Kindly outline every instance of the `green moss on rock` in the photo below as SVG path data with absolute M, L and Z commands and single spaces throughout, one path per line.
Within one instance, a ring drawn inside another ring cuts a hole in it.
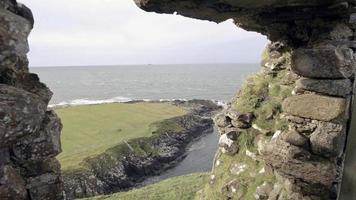
M 221 190 L 227 183 L 237 179 L 238 185 L 237 189 L 236 194 L 243 194 L 241 195 L 235 195 L 230 199 L 255 199 L 254 195 L 256 188 L 266 182 L 273 184 L 275 182 L 274 175 L 267 172 L 263 169 L 265 165 L 262 161 L 254 159 L 246 155 L 246 151 L 257 154 L 257 149 L 254 144 L 256 136 L 260 134 L 253 129 L 249 129 L 242 132 L 239 137 L 238 142 L 241 149 L 238 154 L 232 156 L 221 154 L 216 161 L 220 164 L 216 166 L 212 173 L 210 183 L 205 185 L 204 191 L 204 195 L 198 194 L 199 199 L 204 199 L 208 200 L 213 199 L 223 199 L 227 198 L 223 194 Z M 245 166 L 238 175 L 231 172 L 232 167 L 237 164 L 241 166 Z
M 215 199 L 256 199 L 256 191 L 261 190 L 261 187 L 268 185 L 270 189 L 277 181 L 275 176 L 271 169 L 266 166 L 264 160 L 260 157 L 257 146 L 258 141 L 262 138 L 268 139 L 276 132 L 282 132 L 288 129 L 288 122 L 279 116 L 282 112 L 282 102 L 287 98 L 291 96 L 294 88 L 297 77 L 290 69 L 290 53 L 278 53 L 274 52 L 276 58 L 271 58 L 273 54 L 267 49 L 262 55 L 264 62 L 273 59 L 284 62 L 279 63 L 283 67 L 272 68 L 264 67 L 262 72 L 249 77 L 245 82 L 241 90 L 234 99 L 229 109 L 241 113 L 253 113 L 255 117 L 252 127 L 244 130 L 239 129 L 239 134 L 237 142 L 240 149 L 238 153 L 232 156 L 220 153 L 216 158 L 214 168 L 209 181 L 204 188 L 203 192 L 197 194 L 196 199 L 202 199 L 206 200 Z M 267 132 L 272 134 L 267 135 Z
M 239 112 L 253 112 L 256 117 L 255 123 L 262 128 L 273 132 L 280 129 L 284 130 L 287 128 L 286 123 L 283 119 L 273 118 L 282 112 L 282 103 L 289 95 L 290 97 L 295 84 L 287 85 L 285 80 L 291 72 L 287 69 L 285 69 L 276 74 L 261 73 L 250 77 L 247 79 L 241 91 L 232 106 L 233 109 Z

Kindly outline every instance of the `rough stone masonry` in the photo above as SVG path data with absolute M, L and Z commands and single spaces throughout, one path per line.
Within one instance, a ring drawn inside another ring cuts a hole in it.
M 280 89 L 293 87 L 293 91 L 284 96 L 273 86 L 258 88 L 258 95 L 251 98 L 254 110 L 245 113 L 244 106 L 252 106 L 243 101 L 249 91 L 248 87 L 234 98 L 229 109 L 220 115 L 216 120 L 222 134 L 220 142 L 222 155 L 218 156 L 212 176 L 206 190 L 200 193 L 201 199 L 242 199 L 251 194 L 257 199 L 336 199 L 341 182 L 344 149 L 354 76 L 356 43 L 355 39 L 356 17 L 355 0 L 294 0 L 290 1 L 268 0 L 135 0 L 136 4 L 144 10 L 162 13 L 176 13 L 189 17 L 219 22 L 232 18 L 237 26 L 266 35 L 272 42 L 262 63 L 263 70 L 258 77 L 273 77 L 269 80 L 281 79 Z M 0 0 L 0 199 L 47 199 L 51 200 L 64 199 L 60 174 L 60 166 L 55 157 L 61 151 L 60 140 L 61 122 L 52 111 L 46 109 L 52 94 L 48 88 L 38 80 L 37 75 L 29 73 L 26 54 L 29 50 L 27 40 L 34 23 L 31 12 L 28 8 L 14 0 Z M 264 121 L 272 124 L 280 120 L 287 120 L 287 128 L 274 126 L 269 129 L 262 127 Z M 264 168 L 244 175 L 250 163 Z M 263 109 L 274 99 L 283 99 L 274 103 L 278 106 L 271 110 Z M 248 147 L 242 145 L 242 139 L 253 135 L 253 140 Z M 260 183 L 251 181 L 268 177 L 272 177 Z M 223 166 L 231 170 L 220 171 Z M 252 87 L 258 85 L 252 81 Z M 284 98 L 277 98 L 279 94 Z M 241 157 L 235 159 L 236 154 Z
M 185 16 L 209 21 L 220 22 L 232 18 L 238 27 L 251 31 L 256 31 L 267 36 L 272 42 L 267 48 L 263 59 L 261 72 L 238 93 L 227 110 L 215 118 L 216 123 L 220 130 L 220 150 L 223 154 L 218 154 L 209 185 L 200 194 L 200 199 L 267 199 L 271 200 L 282 199 L 337 199 L 342 178 L 346 135 L 348 128 L 356 62 L 355 55 L 356 1 L 325 0 L 321 1 L 299 0 L 288 1 L 268 0 L 202 0 L 198 1 L 188 0 L 179 1 L 171 0 L 135 0 L 136 4 L 144 10 L 162 13 L 176 13 Z M 292 89 L 286 96 L 282 91 L 282 87 Z M 273 84 L 278 80 L 280 90 L 276 90 Z M 284 121 L 286 126 L 275 126 Z M 262 165 L 261 173 L 255 171 Z

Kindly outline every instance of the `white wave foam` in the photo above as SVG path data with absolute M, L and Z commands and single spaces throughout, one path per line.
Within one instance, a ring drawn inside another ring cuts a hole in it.
M 82 99 L 77 99 L 70 101 L 64 101 L 57 104 L 52 104 L 48 106 L 51 108 L 56 107 L 69 106 L 88 105 L 102 104 L 111 103 L 122 103 L 135 101 L 134 99 L 123 97 L 115 97 L 111 99 L 96 100 Z M 144 101 L 143 99 L 142 101 Z
M 163 102 L 182 101 L 188 101 L 188 99 L 160 99 L 156 100 L 148 99 L 138 99 L 123 97 L 119 96 L 109 99 L 98 100 L 82 99 L 77 99 L 70 101 L 63 101 L 57 104 L 51 104 L 48 106 L 49 108 L 62 107 L 72 106 L 87 105 L 107 104 L 110 103 L 126 103 L 139 101 L 146 102 Z M 211 100 L 219 106 L 221 106 L 225 108 L 227 105 L 224 101 Z
M 225 109 L 226 109 L 228 105 L 226 105 L 228 104 L 222 101 L 216 100 L 212 100 L 215 104 L 224 108 Z

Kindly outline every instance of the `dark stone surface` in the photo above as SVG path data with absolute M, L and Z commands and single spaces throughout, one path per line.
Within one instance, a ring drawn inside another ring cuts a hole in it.
M 25 136 L 28 136 L 40 130 L 40 127 L 46 111 L 47 107 L 46 103 L 44 102 L 36 95 L 14 87 L 2 84 L 0 84 L 0 146 L 8 146 Z
M 60 141 L 60 135 L 62 128 L 62 124 L 57 116 L 54 111 L 47 111 L 41 127 L 39 131 L 25 138 L 20 141 L 14 146 L 13 151 L 14 156 L 18 162 L 31 161 L 39 161 L 44 159 L 53 157 L 57 155 L 62 151 Z
M 23 200 L 27 199 L 28 196 L 27 191 L 25 186 L 25 182 L 21 176 L 13 167 L 9 165 L 4 165 L 6 166 L 0 166 L 0 199 L 8 200 L 13 199 L 19 200 Z
M 26 187 L 28 190 L 28 194 L 29 192 L 30 199 L 53 200 L 62 200 L 63 198 L 63 191 L 61 179 L 59 173 L 46 173 L 35 177 L 31 177 L 27 178 L 26 183 Z
M 335 164 L 325 159 L 324 160 L 316 159 L 307 151 L 302 148 L 290 144 L 278 139 L 264 146 L 263 151 L 264 160 L 269 164 L 273 165 L 274 169 L 279 173 L 285 177 L 288 177 L 295 180 L 293 184 L 300 191 L 293 191 L 309 195 L 316 195 L 324 199 L 330 199 L 330 189 L 337 175 L 336 168 L 337 168 Z
M 286 132 L 283 134 L 282 135 L 282 139 L 287 142 L 293 145 L 303 147 L 307 147 L 309 146 L 309 142 L 308 138 L 297 132 L 297 131 L 292 130 L 288 132 Z
M 313 153 L 318 154 L 325 157 L 333 157 L 340 156 L 342 155 L 346 137 L 345 129 L 344 125 L 340 124 L 331 123 L 325 122 L 320 122 L 317 127 L 315 131 L 311 134 L 310 138 L 312 151 Z
M 252 113 L 240 113 L 236 111 L 229 111 L 228 113 L 227 111 L 226 117 L 230 120 L 232 125 L 237 128 L 246 129 L 251 127 L 252 125 L 252 123 L 255 118 L 254 114 Z
M 270 0 L 229 0 L 225 1 L 213 0 L 203 0 L 199 1 L 185 0 L 180 1 L 168 0 L 134 0 L 138 7 L 146 11 L 152 12 L 172 14 L 176 12 L 180 15 L 193 18 L 212 21 L 219 23 L 231 18 L 234 19 L 236 25 L 246 30 L 258 32 L 268 36 L 271 41 L 284 41 L 294 45 L 307 44 L 310 38 L 317 40 L 323 37 L 326 32 L 331 31 L 334 25 L 334 21 L 340 21 L 344 18 L 348 18 L 353 0 L 346 1 L 338 0 L 311 1 L 303 0 L 288 1 Z M 326 18 L 329 20 L 324 23 L 321 19 Z
M 352 89 L 352 83 L 349 79 L 333 80 L 315 79 L 301 78 L 303 79 L 299 79 L 296 83 L 296 89 L 299 90 L 306 91 L 310 91 L 328 95 L 335 96 L 345 97 L 351 93 Z
M 315 78 L 324 78 L 333 79 L 348 78 L 354 75 L 355 67 L 355 61 L 353 57 L 353 51 L 348 48 L 337 48 L 335 49 L 298 49 L 293 51 L 292 56 L 292 69 L 295 73 L 304 77 Z
M 61 151 L 60 142 L 60 137 L 61 126 L 60 121 L 56 115 L 52 112 L 47 110 L 47 106 L 52 94 L 45 84 L 41 83 L 37 75 L 29 73 L 28 68 L 29 63 L 26 55 L 29 50 L 27 38 L 33 26 L 34 21 L 31 11 L 25 6 L 16 2 L 16 0 L 2 0 L 0 3 L 0 200 L 28 200 L 30 199 L 35 200 L 39 199 L 44 200 L 64 200 L 62 184 L 60 176 L 60 164 L 54 157 Z

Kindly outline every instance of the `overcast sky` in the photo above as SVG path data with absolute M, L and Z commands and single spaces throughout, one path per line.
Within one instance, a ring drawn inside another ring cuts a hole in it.
M 130 64 L 177 64 L 200 63 L 259 63 L 261 53 L 267 42 L 266 38 L 259 34 L 240 30 L 229 20 L 219 24 L 187 18 L 176 15 L 165 15 L 145 12 L 136 7 L 132 0 L 19 0 L 32 9 L 35 17 L 35 27 L 29 39 L 31 49 L 29 56 L 31 66 L 103 65 Z

